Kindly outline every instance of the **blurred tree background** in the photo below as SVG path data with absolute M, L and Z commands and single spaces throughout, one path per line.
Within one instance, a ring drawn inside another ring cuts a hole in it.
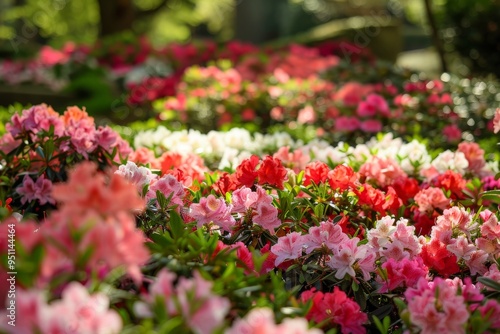
M 119 33 L 131 32 L 137 35 L 147 35 L 155 46 L 171 42 L 186 42 L 194 38 L 211 38 L 220 42 L 235 39 L 261 44 L 297 41 L 304 43 L 333 38 L 346 37 L 363 44 L 368 40 L 367 45 L 383 58 L 394 61 L 400 51 L 433 47 L 441 57 L 441 68 L 449 67 L 463 75 L 493 73 L 499 76 L 500 50 L 500 0 L 78 0 L 1 0 L 0 5 L 0 55 L 5 57 L 20 56 L 32 52 L 45 43 L 58 48 L 68 41 L 91 44 L 100 38 Z

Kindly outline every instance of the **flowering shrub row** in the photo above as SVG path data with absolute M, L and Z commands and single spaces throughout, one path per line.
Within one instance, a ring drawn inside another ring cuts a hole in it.
M 213 132 L 205 137 L 197 132 L 171 133 L 166 130 L 138 138 L 138 142 L 153 138 L 151 148 L 131 149 L 112 129 L 96 126 L 85 111 L 71 107 L 61 116 L 46 106 L 36 106 L 14 116 L 6 126 L 8 133 L 1 138 L 2 170 L 2 237 L 15 230 L 17 312 L 24 316 L 13 332 L 97 332 L 290 333 L 319 333 L 330 330 L 343 333 L 392 332 L 430 333 L 435 332 L 471 333 L 496 332 L 500 327 L 500 274 L 498 262 L 500 231 L 497 209 L 498 194 L 494 163 L 487 163 L 480 146 L 463 141 L 456 150 L 432 154 L 418 141 L 407 143 L 388 135 L 354 147 L 344 146 L 332 147 L 320 142 L 298 144 L 285 135 L 249 136 L 247 154 L 221 169 L 208 166 L 196 151 L 222 156 L 227 148 L 243 152 L 245 142 L 230 141 L 240 129 L 224 134 Z M 1 237 L 1 275 L 6 281 L 8 239 Z M 249 149 L 267 143 L 269 151 L 256 155 Z M 7 285 L 0 285 L 0 299 L 9 302 Z M 495 131 L 500 131 L 500 113 L 495 119 Z M 291 145 L 272 152 L 273 147 L 287 142 Z M 2 330 L 14 330 L 2 321 Z M 186 143 L 183 151 L 177 143 Z

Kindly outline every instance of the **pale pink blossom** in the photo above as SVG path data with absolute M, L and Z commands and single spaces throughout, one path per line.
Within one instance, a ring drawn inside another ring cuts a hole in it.
M 199 203 L 193 203 L 190 207 L 190 214 L 197 222 L 198 229 L 200 228 L 205 224 L 213 223 L 219 226 L 224 230 L 230 232 L 235 223 L 235 219 L 231 214 L 232 205 L 227 205 L 223 198 L 217 198 L 212 194 L 207 197 L 202 197 Z
M 483 221 L 481 228 L 481 235 L 486 238 L 491 239 L 491 240 L 500 238 L 500 225 L 497 217 L 494 213 L 487 209 L 480 213 L 480 216 Z
M 438 276 L 434 281 L 428 283 L 425 278 L 421 278 L 415 288 L 408 288 L 405 293 L 408 305 L 407 311 L 412 324 L 423 333 L 465 333 L 465 323 L 468 321 L 469 313 L 463 296 L 457 294 L 457 287 L 449 284 Z
M 382 247 L 389 242 L 390 242 L 390 238 L 394 233 L 396 231 L 396 227 L 394 225 L 395 219 L 389 216 L 384 216 L 376 222 L 375 228 L 368 230 L 367 234 L 367 238 L 370 244 L 374 249 L 378 249 Z
M 199 272 L 195 270 L 193 278 L 189 279 L 182 277 L 180 278 L 176 288 L 176 294 L 181 313 L 187 323 L 196 334 L 211 334 L 216 329 L 221 326 L 230 308 L 230 303 L 227 298 L 215 295 L 212 291 L 212 287 L 213 283 L 202 278 Z
M 271 247 L 271 252 L 277 256 L 275 260 L 275 265 L 278 266 L 286 260 L 291 260 L 296 259 L 302 256 L 302 252 L 304 247 L 304 241 L 303 237 L 300 233 L 296 232 L 292 232 L 282 237 L 279 237 L 277 243 Z
M 310 156 L 306 154 L 301 150 L 296 150 L 291 153 L 289 146 L 284 146 L 279 148 L 277 152 L 272 157 L 280 159 L 283 165 L 284 166 L 293 170 L 297 174 L 304 169 L 305 169 L 306 165 L 310 162 Z
M 336 271 L 335 277 L 342 280 L 347 273 L 349 275 L 354 278 L 356 275 L 354 265 L 357 261 L 365 280 L 369 278 L 371 273 L 374 269 L 375 254 L 370 249 L 368 245 L 364 245 L 358 246 L 359 238 L 356 237 L 343 242 L 333 249 L 333 255 L 328 262 L 327 265 Z
M 309 228 L 309 233 L 303 237 L 304 246 L 306 247 L 306 253 L 309 254 L 316 249 L 320 248 L 325 247 L 330 250 L 347 241 L 348 239 L 347 235 L 342 232 L 342 228 L 338 225 L 334 224 L 330 221 L 321 222 L 319 226 L 314 226 Z
M 244 318 L 240 318 L 234 321 L 233 325 L 229 329 L 225 331 L 225 334 L 275 334 L 277 330 L 277 326 L 274 320 L 274 314 L 272 310 L 268 308 L 253 308 Z
M 157 175 L 152 173 L 151 170 L 145 167 L 138 167 L 133 161 L 129 161 L 124 165 L 120 165 L 118 169 L 114 173 L 123 176 L 126 180 L 135 185 L 139 193 L 142 194 L 143 189 L 145 185 L 149 185 L 153 181 L 157 180 Z M 168 194 L 166 197 L 168 198 Z
M 316 115 L 314 110 L 312 106 L 308 105 L 303 108 L 299 110 L 298 114 L 297 121 L 300 124 L 313 124 L 316 120 Z
M 46 333 L 112 333 L 119 333 L 122 328 L 122 320 L 116 311 L 109 309 L 109 301 L 108 297 L 101 293 L 96 293 L 89 295 L 87 289 L 79 283 L 75 282 L 71 282 L 62 292 L 62 299 L 54 301 L 50 305 L 43 308 L 39 314 L 39 320 L 41 332 Z

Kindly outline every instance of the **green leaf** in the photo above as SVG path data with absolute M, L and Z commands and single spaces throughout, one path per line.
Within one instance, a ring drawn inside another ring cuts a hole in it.
M 185 225 L 182 219 L 178 213 L 174 210 L 173 209 L 170 213 L 170 218 L 169 222 L 172 233 L 174 239 L 177 239 L 184 235 L 185 231 Z

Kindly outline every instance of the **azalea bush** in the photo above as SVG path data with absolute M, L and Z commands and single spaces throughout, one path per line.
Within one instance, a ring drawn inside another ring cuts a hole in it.
M 85 111 L 71 106 L 62 115 L 41 104 L 15 114 L 6 125 L 7 133 L 1 137 L 2 207 L 0 229 L 5 237 L 15 231 L 16 312 L 24 318 L 13 327 L 2 321 L 3 332 L 83 332 L 278 333 L 452 332 L 463 333 L 497 332 L 500 327 L 499 199 L 498 162 L 489 160 L 478 143 L 462 141 L 451 149 L 431 150 L 418 140 L 406 141 L 387 133 L 353 146 L 343 143 L 333 146 L 324 140 L 296 141 L 287 133 L 253 134 L 243 129 L 220 132 L 172 131 L 164 128 L 139 134 L 132 148 L 115 132 L 108 127 L 98 127 Z M 2 236 L 0 276 L 6 281 L 14 267 L 7 251 L 10 241 Z M 8 285 L 1 285 L 0 297 L 9 303 Z M 500 113 L 494 116 L 493 131 L 500 132 Z

